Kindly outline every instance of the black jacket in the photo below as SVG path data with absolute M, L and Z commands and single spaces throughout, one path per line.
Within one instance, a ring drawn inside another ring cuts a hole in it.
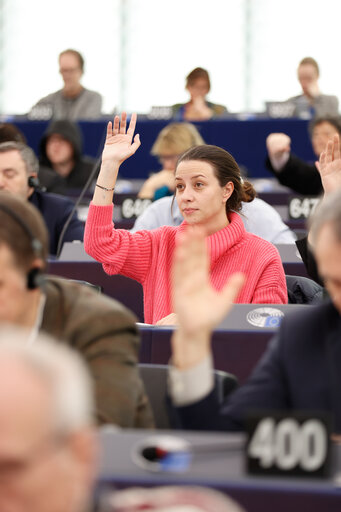
M 252 409 L 326 411 L 332 414 L 334 432 L 341 433 L 341 316 L 330 301 L 318 306 L 311 306 L 303 311 L 297 312 L 284 318 L 278 332 L 273 339 L 247 382 L 231 395 L 221 407 L 215 389 L 203 399 L 188 406 L 175 408 L 172 412 L 177 415 L 178 427 L 193 430 L 240 430 L 244 428 L 244 421 L 248 410 Z
M 281 171 L 277 172 L 272 166 L 269 158 L 267 158 L 265 163 L 266 167 L 278 180 L 281 184 L 290 188 L 299 194 L 306 195 L 318 195 L 322 193 L 323 189 L 320 175 L 315 166 L 316 165 L 309 164 L 292 154 L 290 154 L 289 160 Z

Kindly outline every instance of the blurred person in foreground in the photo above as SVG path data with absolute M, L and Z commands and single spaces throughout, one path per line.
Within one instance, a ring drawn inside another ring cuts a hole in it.
M 146 208 L 136 220 L 132 231 L 134 232 L 146 229 L 154 229 L 164 225 L 179 226 L 184 220 L 177 203 L 174 199 L 175 187 L 175 172 L 178 160 L 182 153 L 194 146 L 205 144 L 196 127 L 189 123 L 170 123 L 160 132 L 151 150 L 152 154 L 157 155 L 163 167 L 161 171 L 151 176 L 144 184 L 137 197 L 158 199 Z M 258 198 L 254 198 L 251 202 L 242 202 L 241 217 L 246 230 L 273 243 L 294 243 L 297 237 L 282 220 L 277 211 L 270 205 Z
M 47 191 L 66 195 L 69 189 L 83 189 L 95 164 L 95 160 L 87 156 L 83 155 L 83 146 L 81 130 L 76 122 L 65 120 L 57 120 L 50 123 L 40 141 L 39 174 L 38 174 L 41 185 L 45 187 Z
M 279 329 L 246 383 L 230 395 L 227 401 L 220 407 L 215 391 L 212 371 L 212 357 L 210 339 L 212 331 L 228 312 L 243 282 L 242 274 L 235 274 L 219 293 L 212 288 L 208 278 L 208 261 L 203 231 L 190 229 L 185 233 L 176 251 L 173 272 L 174 309 L 178 315 L 179 328 L 173 335 L 172 344 L 173 350 L 172 361 L 174 366 L 170 373 L 170 393 L 182 428 L 206 430 L 243 430 L 248 409 L 288 410 L 323 411 L 331 414 L 333 433 L 341 434 L 341 382 L 340 378 L 341 348 L 341 179 L 340 152 L 335 139 L 327 144 L 326 152 L 320 156 L 320 170 L 325 189 L 325 196 L 313 216 L 310 233 L 319 270 L 330 296 L 325 303 L 284 318 Z M 178 393 L 178 388 L 187 392 Z
M 38 179 L 37 179 L 39 167 L 38 161 L 32 149 L 25 145 L 19 142 L 5 142 L 0 144 L 0 189 L 22 199 L 26 200 L 37 208 L 44 219 L 46 225 L 49 233 L 49 254 L 56 255 L 58 247 L 62 242 L 78 240 L 83 240 L 83 236 L 84 228 L 82 222 L 79 220 L 76 211 L 72 216 L 71 221 L 61 240 L 61 236 L 65 225 L 72 211 L 74 204 L 71 200 L 54 194 L 46 193 L 41 187 Z
M 139 511 L 152 512 L 245 512 L 243 508 L 235 501 L 226 495 L 214 489 L 196 486 L 187 486 L 172 485 L 166 486 L 153 487 L 149 489 L 138 487 L 133 487 L 129 489 L 114 491 L 108 500 L 108 507 L 107 512 L 137 512 Z
M 308 163 L 304 161 L 291 152 L 291 138 L 287 135 L 283 133 L 271 133 L 266 140 L 266 145 L 268 153 L 268 157 L 266 161 L 266 167 L 277 179 L 281 184 L 290 188 L 299 194 L 308 195 L 319 195 L 323 190 L 321 178 L 315 163 Z M 334 117 L 324 116 L 311 121 L 309 125 L 309 129 L 312 147 L 317 159 L 324 150 L 328 141 L 336 134 L 341 135 L 341 117 Z
M 322 197 L 322 201 L 332 193 L 340 189 L 341 191 L 341 159 L 340 136 L 335 133 L 333 137 L 328 143 L 324 151 L 321 152 L 320 159 L 316 164 L 320 174 L 323 187 L 324 194 Z M 322 285 L 324 284 L 322 278 L 319 274 L 313 248 L 314 243 L 311 231 L 308 235 L 296 241 L 296 244 L 307 270 L 309 277 Z
M 188 74 L 186 78 L 186 89 L 190 96 L 189 102 L 182 104 L 176 104 L 172 106 L 174 119 L 181 121 L 199 121 L 208 120 L 214 117 L 223 116 L 227 111 L 226 107 L 211 102 L 206 99 L 211 87 L 210 79 L 208 71 L 200 67 L 197 67 Z
M 0 195 L 0 322 L 19 326 L 27 329 L 27 344 L 34 344 L 39 332 L 44 332 L 52 336 L 63 344 L 69 345 L 79 352 L 88 366 L 94 382 L 96 405 L 96 419 L 99 424 L 110 423 L 125 427 L 147 428 L 153 425 L 150 409 L 137 368 L 139 344 L 139 339 L 134 315 L 119 302 L 97 293 L 85 285 L 52 276 L 45 276 L 48 250 L 48 234 L 43 219 L 37 210 L 27 201 L 3 191 Z
M 39 118 L 40 112 L 44 113 L 41 117 L 46 118 L 76 120 L 80 120 L 95 119 L 101 116 L 102 99 L 101 95 L 97 92 L 87 89 L 80 83 L 84 72 L 84 59 L 80 52 L 73 49 L 68 49 L 63 51 L 59 55 L 59 71 L 64 83 L 63 88 L 42 98 L 35 104 L 30 113 L 31 117 Z
M 320 72 L 317 61 L 311 57 L 305 57 L 299 63 L 297 71 L 297 77 L 302 89 L 302 93 L 300 95 L 289 98 L 287 101 L 295 104 L 295 116 L 305 118 L 327 116 L 338 116 L 338 111 L 339 103 L 336 96 L 322 94 L 318 83 Z
M 0 512 L 90 512 L 92 508 L 92 491 L 97 470 L 98 444 L 94 428 L 92 383 L 85 365 L 74 351 L 42 335 L 38 336 L 33 344 L 28 344 L 26 332 L 12 328 L 1 328 L 0 333 L 0 368 L 1 378 L 0 399 Z

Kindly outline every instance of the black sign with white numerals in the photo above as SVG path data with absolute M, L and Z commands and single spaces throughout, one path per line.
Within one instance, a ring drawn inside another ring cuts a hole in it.
M 136 195 L 131 197 L 127 197 L 122 201 L 121 208 L 121 215 L 123 219 L 132 219 L 136 218 L 143 213 L 146 208 L 152 203 L 152 199 L 144 199 L 136 198 Z
M 248 439 L 246 449 L 247 470 L 249 474 L 266 475 L 277 475 L 311 477 L 328 477 L 330 464 L 330 425 L 329 416 L 324 413 L 311 414 L 298 412 L 288 414 L 268 411 L 254 413 L 248 417 L 247 424 Z
M 306 219 L 310 217 L 317 205 L 321 198 L 316 197 L 312 197 L 303 196 L 299 197 L 292 197 L 289 199 L 288 210 L 288 214 L 290 219 L 295 220 L 302 219 Z

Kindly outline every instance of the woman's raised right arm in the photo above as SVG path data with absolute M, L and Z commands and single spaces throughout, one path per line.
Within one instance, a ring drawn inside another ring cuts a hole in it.
M 132 115 L 127 132 L 126 130 L 127 113 L 123 112 L 120 120 L 119 116 L 115 116 L 113 123 L 109 122 L 107 126 L 107 133 L 104 148 L 102 154 L 102 161 L 100 171 L 97 180 L 92 203 L 96 206 L 104 206 L 112 204 L 114 190 L 117 178 L 119 168 L 122 162 L 134 154 L 140 145 L 139 135 L 137 134 L 133 138 L 135 129 L 137 116 L 135 112 Z

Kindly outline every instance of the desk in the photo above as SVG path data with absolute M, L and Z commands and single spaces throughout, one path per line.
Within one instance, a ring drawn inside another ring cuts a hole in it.
M 250 120 L 241 120 L 230 118 L 194 123 L 200 132 L 206 143 L 220 146 L 232 153 L 239 164 L 245 166 L 250 177 L 269 177 L 270 173 L 265 168 L 264 162 L 266 155 L 265 139 L 272 132 L 284 132 L 292 138 L 292 151 L 305 160 L 311 161 L 315 159 L 308 136 L 307 121 L 298 119 L 273 119 L 261 118 Z M 142 144 L 135 155 L 122 164 L 120 171 L 120 177 L 130 179 L 145 179 L 151 171 L 160 169 L 159 163 L 156 158 L 150 155 L 150 150 L 160 130 L 170 122 L 165 120 L 156 120 L 138 119 L 136 132 L 140 134 Z M 79 123 L 83 134 L 84 144 L 84 153 L 94 157 L 99 157 L 104 144 L 106 126 L 107 120 L 99 120 L 97 121 L 83 121 Z M 32 121 L 20 119 L 12 120 L 26 136 L 28 143 L 37 153 L 40 139 L 47 126 L 47 121 Z
M 277 330 L 279 324 L 278 309 L 285 315 L 308 308 L 315 307 L 304 305 L 282 305 L 236 304 L 217 329 L 214 330 L 212 337 L 212 348 L 214 360 L 214 368 L 232 373 L 237 377 L 240 384 L 244 383 L 250 374 L 267 347 L 269 341 Z M 142 325 L 140 329 L 144 356 L 150 354 L 150 360 L 144 360 L 139 362 L 157 364 L 168 364 L 171 354 L 170 341 L 174 328 Z M 250 322 L 250 318 L 255 323 L 264 321 L 268 314 L 264 308 L 271 308 L 272 315 L 269 319 L 268 326 L 262 325 L 255 325 Z M 254 312 L 260 308 L 262 312 Z M 144 349 L 144 343 L 146 343 L 146 349 Z
M 201 433 L 177 431 L 175 435 L 192 444 L 219 444 L 224 443 L 235 448 L 229 451 L 221 449 L 218 453 L 207 454 L 203 457 L 196 455 L 187 471 L 183 473 L 153 473 L 135 464 L 132 458 L 132 451 L 137 444 L 154 433 L 149 431 L 126 430 L 122 432 L 106 432 L 101 434 L 101 462 L 98 489 L 110 487 L 123 488 L 134 486 L 176 485 L 202 485 L 215 488 L 229 495 L 241 504 L 249 512 L 301 512 L 305 510 L 312 512 L 339 512 L 341 508 L 341 489 L 334 484 L 333 479 L 325 480 L 303 480 L 284 478 L 270 478 L 252 477 L 245 475 L 243 460 L 243 448 L 244 439 L 243 434 Z M 174 436 L 174 432 L 163 431 L 162 435 L 169 434 Z
M 144 318 L 143 307 L 143 293 L 142 286 L 136 281 L 120 275 L 109 275 L 104 272 L 101 264 L 95 261 L 68 261 L 48 260 L 48 273 L 54 275 L 71 279 L 80 280 L 84 280 L 96 285 L 101 286 L 103 293 L 117 300 L 134 312 L 138 320 L 142 322 Z

